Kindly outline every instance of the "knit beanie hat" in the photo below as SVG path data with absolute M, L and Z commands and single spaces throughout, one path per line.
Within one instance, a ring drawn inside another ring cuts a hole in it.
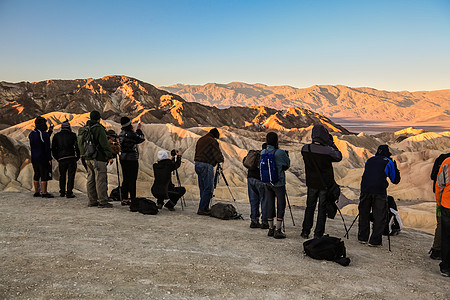
M 122 129 L 127 127 L 132 124 L 131 123 L 131 122 L 130 118 L 129 118 L 125 116 L 126 117 L 122 117 L 120 121 Z
M 62 122 L 61 127 L 62 130 L 71 130 L 71 128 L 70 124 L 68 120 L 64 120 L 66 121 Z
M 96 121 L 100 120 L 101 116 L 100 112 L 99 112 L 95 110 L 93 110 L 90 114 L 90 119 L 94 121 Z
M 40 116 L 35 119 L 35 127 L 40 130 L 42 131 L 46 131 L 48 129 L 47 124 L 47 123 L 46 119 Z
M 269 132 L 266 136 L 266 143 L 275 147 L 276 148 L 278 148 L 278 135 L 274 132 Z
M 115 131 L 111 129 L 106 132 L 107 134 L 107 136 L 117 137 L 117 135 Z
M 158 150 L 157 156 L 157 160 L 160 161 L 166 159 L 168 159 L 168 155 L 166 151 L 162 150 L 160 150 L 159 152 Z
M 390 153 L 388 145 L 380 145 L 377 150 L 376 154 L 374 155 L 379 156 L 384 156 L 388 158 L 391 157 L 392 154 Z
M 214 128 L 210 130 L 209 133 L 211 133 L 214 138 L 218 139 L 220 136 L 220 134 L 217 128 Z

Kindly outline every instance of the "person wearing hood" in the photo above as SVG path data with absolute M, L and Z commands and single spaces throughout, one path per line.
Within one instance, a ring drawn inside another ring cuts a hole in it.
M 184 187 L 175 187 L 171 180 L 172 172 L 176 170 L 180 167 L 181 163 L 181 155 L 179 151 L 174 151 L 173 156 L 169 159 L 167 152 L 162 150 L 157 153 L 157 163 L 153 163 L 154 177 L 154 182 L 151 191 L 153 195 L 157 200 L 158 209 L 162 209 L 163 205 L 171 211 L 175 210 L 175 206 L 180 198 L 185 194 L 186 190 Z M 164 199 L 169 199 L 165 205 L 164 203 Z
M 88 207 L 113 208 L 112 204 L 108 202 L 108 196 L 107 192 L 108 188 L 107 171 L 107 165 L 113 163 L 113 155 L 108 140 L 105 127 L 100 124 L 101 114 L 95 110 L 90 113 L 90 119 L 85 126 L 79 129 L 78 134 L 78 144 L 81 155 L 85 160 L 88 174 L 87 178 L 86 187 L 88 198 Z M 92 140 L 96 150 L 95 157 L 87 157 L 87 153 L 84 144 L 85 138 L 89 131 L 91 132 Z
M 218 164 L 224 162 L 224 158 L 220 149 L 218 141 L 220 134 L 217 128 L 213 128 L 205 135 L 198 140 L 196 144 L 194 162 L 195 160 L 195 171 L 198 176 L 198 181 L 200 192 L 200 200 L 197 214 L 202 215 L 209 215 L 210 211 L 209 209 L 210 201 L 213 195 L 214 189 L 214 167 Z
M 60 178 L 59 176 L 60 194 L 61 197 L 74 198 L 75 196 L 73 193 L 74 181 L 77 168 L 77 162 L 80 157 L 80 151 L 77 142 L 77 138 L 76 133 L 72 132 L 70 124 L 68 120 L 65 120 L 61 125 L 61 131 L 55 134 L 52 140 L 52 152 L 53 156 L 58 162 Z M 67 189 L 66 186 L 66 177 L 67 179 Z
M 388 145 L 380 145 L 375 155 L 367 160 L 365 165 L 365 169 L 362 177 L 361 186 L 360 202 L 358 207 L 359 211 L 359 217 L 358 240 L 364 244 L 368 242 L 370 246 L 377 247 L 382 245 L 382 236 L 387 219 L 388 200 L 387 199 L 387 188 L 389 185 L 387 178 L 394 184 L 400 183 L 400 174 L 395 161 L 391 160 L 391 154 Z M 371 210 L 373 215 L 373 222 L 372 233 L 369 240 L 370 228 L 370 214 Z
M 269 152 L 273 152 L 276 169 L 278 177 L 278 181 L 271 183 L 266 183 L 264 187 L 265 191 L 265 196 L 267 220 L 269 225 L 268 236 L 271 236 L 277 239 L 282 239 L 287 237 L 282 231 L 282 225 L 285 213 L 286 203 L 286 179 L 285 172 L 290 166 L 290 160 L 287 151 L 279 149 L 278 140 L 278 135 L 274 132 L 269 132 L 266 136 L 266 148 L 261 151 L 261 157 Z M 277 221 L 275 225 L 274 221 L 275 216 Z M 276 199 L 276 206 L 275 203 L 275 197 Z
M 51 179 L 52 167 L 52 160 L 50 138 L 53 126 L 48 127 L 46 119 L 40 116 L 35 119 L 35 128 L 29 135 L 31 158 L 31 162 L 34 170 L 33 183 L 35 192 L 33 196 L 36 197 L 53 198 L 53 195 L 47 192 L 47 182 Z
M 326 217 L 326 204 L 327 188 L 331 187 L 335 182 L 332 163 L 342 161 L 342 154 L 334 143 L 333 137 L 323 125 L 315 125 L 312 130 L 312 143 L 304 145 L 301 151 L 305 166 L 307 193 L 306 208 L 302 228 L 301 237 L 308 238 L 313 225 L 314 217 L 314 212 L 316 207 L 317 201 L 319 202 L 316 226 L 314 230 L 314 238 L 322 237 L 325 231 Z
M 121 151 L 120 158 L 120 162 L 122 169 L 123 180 L 122 183 L 122 195 L 124 203 L 131 201 L 132 203 L 136 197 L 136 183 L 138 175 L 139 165 L 138 161 L 139 157 L 139 151 L 137 145 L 145 141 L 144 135 L 141 129 L 141 122 L 138 123 L 135 132 L 133 129 L 130 118 L 126 117 L 121 117 L 121 124 L 122 130 L 119 135 L 120 147 Z

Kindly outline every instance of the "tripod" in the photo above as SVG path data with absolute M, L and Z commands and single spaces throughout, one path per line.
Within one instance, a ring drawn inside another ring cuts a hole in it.
M 222 166 L 219 164 L 217 164 L 216 172 L 214 178 L 214 188 L 215 190 L 219 181 L 221 175 L 226 185 L 233 200 L 235 205 L 236 205 L 236 210 L 238 210 L 238 207 L 237 202 L 232 193 L 230 187 L 226 178 L 224 174 Z M 242 216 L 241 217 L 243 220 Z
M 291 207 L 290 202 L 286 191 L 286 198 L 287 202 L 290 212 L 291 217 L 293 224 L 294 227 L 295 225 L 294 217 L 293 216 Z M 283 224 L 284 226 L 284 223 Z
M 122 203 L 123 198 L 122 200 L 122 189 L 120 183 L 119 165 L 118 159 L 119 161 L 117 154 L 116 156 L 116 167 L 117 171 L 118 185 L 119 195 L 119 199 Z
M 174 171 L 175 173 L 178 185 L 178 187 L 181 187 L 181 182 L 179 176 L 178 170 L 177 169 Z M 181 198 L 181 206 L 183 211 L 184 209 L 185 206 L 186 208 L 186 204 L 184 196 L 184 194 Z

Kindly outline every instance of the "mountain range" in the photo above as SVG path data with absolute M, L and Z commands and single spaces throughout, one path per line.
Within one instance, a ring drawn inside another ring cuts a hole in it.
M 56 80 L 50 80 L 38 82 L 24 82 L 16 83 L 0 82 L 0 111 L 2 128 L 35 118 L 36 116 L 52 112 L 60 112 L 81 114 L 95 110 L 101 111 L 103 119 L 119 121 L 120 117 L 125 115 L 133 118 L 133 121 L 141 121 L 145 123 L 170 123 L 183 128 L 198 126 L 212 126 L 217 127 L 228 126 L 253 130 L 275 129 L 281 130 L 307 127 L 314 124 L 323 124 L 333 132 L 349 133 L 346 129 L 334 123 L 326 117 L 309 110 L 297 107 L 291 107 L 281 110 L 258 105 L 247 107 L 230 106 L 224 109 L 186 101 L 181 97 L 139 80 L 124 76 L 108 76 L 98 79 Z
M 227 84 L 210 83 L 203 85 L 193 85 L 177 84 L 160 88 L 176 94 L 186 100 L 224 108 L 231 106 L 244 106 L 261 105 L 281 110 L 294 106 L 314 111 L 332 118 L 343 118 L 355 120 L 400 121 L 414 123 L 438 123 L 450 121 L 450 89 L 445 90 L 412 92 L 404 91 L 396 92 L 379 90 L 367 87 L 361 87 L 357 88 L 340 85 L 317 85 L 307 88 L 295 88 L 291 86 L 270 86 L 262 84 L 248 84 L 240 82 L 234 82 Z

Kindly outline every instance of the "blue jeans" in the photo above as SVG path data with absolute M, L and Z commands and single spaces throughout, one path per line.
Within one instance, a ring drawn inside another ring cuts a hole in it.
M 261 206 L 262 217 L 261 219 L 262 223 L 268 224 L 267 220 L 266 207 L 264 183 L 257 179 L 253 178 L 247 178 L 248 186 L 248 193 L 251 210 L 250 219 L 255 222 L 259 222 L 260 212 L 259 207 Z
M 198 176 L 198 181 L 200 192 L 200 197 L 199 210 L 208 211 L 211 198 L 212 198 L 214 190 L 214 167 L 210 164 L 202 162 L 195 162 L 195 171 Z
M 302 232 L 309 234 L 313 225 L 314 218 L 314 214 L 317 204 L 317 200 L 319 200 L 318 213 L 316 225 L 314 232 L 314 237 L 320 237 L 324 234 L 326 221 L 326 198 L 327 190 L 321 190 L 307 187 L 307 200 L 306 202 L 307 206 L 305 211 L 304 220 L 302 226 Z

